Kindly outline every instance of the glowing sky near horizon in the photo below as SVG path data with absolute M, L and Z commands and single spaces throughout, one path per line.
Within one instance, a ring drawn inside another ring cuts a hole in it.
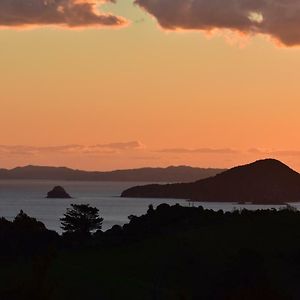
M 228 7 L 227 15 L 234 11 L 233 20 L 214 19 L 196 16 L 187 13 L 185 19 L 172 17 L 153 4 L 160 1 L 140 0 L 134 6 L 132 1 L 124 0 L 99 6 L 101 14 L 88 6 L 81 7 L 75 6 L 86 1 L 60 1 L 68 4 L 68 15 L 62 15 L 63 7 L 47 11 L 41 25 L 41 11 L 29 11 L 25 18 L 22 10 L 18 12 L 26 24 L 16 25 L 16 21 L 9 23 L 0 16 L 0 26 L 5 26 L 0 32 L 1 131 L 0 148 L 0 167 L 10 167 L 29 164 L 67 166 L 76 168 L 104 170 L 145 166 L 190 165 L 208 167 L 228 167 L 266 157 L 276 157 L 300 171 L 300 140 L 299 101 L 300 51 L 298 47 L 298 19 L 291 12 L 289 22 L 276 16 L 278 1 L 273 0 L 274 6 L 255 7 L 248 13 Z M 80 23 L 74 16 L 73 9 L 84 13 L 85 19 L 80 18 Z M 287 0 L 285 10 L 298 12 L 298 7 L 288 6 L 291 2 Z M 0 0 L 0 9 L 3 5 L 16 0 Z M 180 10 L 184 0 L 176 0 Z M 167 7 L 169 0 L 159 0 Z M 222 31 L 225 25 L 234 30 Z M 203 28 L 209 28 L 210 33 L 203 33 Z M 240 14 L 247 19 L 240 22 Z M 56 26 L 45 26 L 54 21 Z M 108 11 L 112 17 L 107 18 Z

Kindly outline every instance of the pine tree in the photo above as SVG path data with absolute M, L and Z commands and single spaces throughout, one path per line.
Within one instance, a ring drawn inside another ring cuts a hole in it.
M 103 218 L 99 217 L 99 211 L 96 207 L 92 207 L 88 204 L 71 204 L 71 208 L 67 208 L 67 211 L 64 215 L 64 217 L 60 219 L 61 223 L 61 228 L 66 232 L 71 233 L 69 232 L 85 234 L 89 235 L 92 231 L 100 230 L 102 227 Z

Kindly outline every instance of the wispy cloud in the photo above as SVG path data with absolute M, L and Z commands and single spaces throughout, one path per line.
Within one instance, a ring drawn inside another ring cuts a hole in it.
M 121 152 L 126 151 L 132 151 L 144 149 L 146 146 L 139 141 L 131 141 L 129 142 L 120 142 L 103 144 L 91 145 L 84 145 L 74 144 L 55 146 L 48 146 L 40 147 L 36 146 L 20 145 L 0 145 L 0 154 L 5 155 L 28 155 L 51 154 L 112 154 Z
M 300 156 L 300 150 L 267 150 L 255 148 L 252 148 L 247 151 L 251 154 L 255 154 L 268 156 L 272 157 L 273 156 Z
M 116 2 L 112 0 L 42 0 L 0 0 L 0 27 L 17 27 L 40 26 L 51 25 L 67 27 L 71 28 L 82 27 L 116 26 L 121 26 L 126 24 L 127 22 L 124 18 L 110 14 L 100 12 L 97 8 L 101 4 L 108 2 Z
M 95 148 L 100 148 L 98 149 L 106 148 L 118 150 L 125 150 L 140 149 L 144 149 L 145 147 L 145 145 L 139 141 L 132 141 L 128 142 L 121 142 L 105 144 L 98 144 L 90 147 Z
M 254 35 L 255 34 L 266 34 L 287 46 L 300 45 L 300 2 L 296 0 L 228 0 L 224 1 L 222 0 L 136 0 L 134 2 L 156 18 L 161 26 L 166 29 L 171 30 L 183 29 L 188 30 L 199 30 L 211 32 L 216 29 L 227 29 L 244 34 Z
M 162 149 L 154 151 L 157 152 L 164 153 L 183 154 L 233 154 L 237 153 L 237 151 L 233 149 L 227 148 L 203 148 L 190 149 L 186 148 L 169 148 L 165 149 Z

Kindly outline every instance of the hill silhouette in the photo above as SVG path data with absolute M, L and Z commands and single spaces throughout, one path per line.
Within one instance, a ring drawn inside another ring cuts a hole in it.
M 213 177 L 196 181 L 197 182 L 162 185 L 155 184 L 130 188 L 122 193 L 121 197 L 169 198 L 179 198 L 207 202 L 249 202 L 257 204 L 280 204 L 290 202 L 300 202 L 300 174 L 290 168 L 286 165 L 279 161 L 274 159 L 265 159 L 241 166 L 232 168 Z
M 64 167 L 33 166 L 29 165 L 24 167 L 18 167 L 10 170 L 6 169 L 0 169 L 0 179 L 10 180 L 11 179 L 31 179 L 54 180 L 94 181 L 125 181 L 148 182 L 187 182 L 216 175 L 225 169 L 201 168 L 197 168 L 185 166 L 172 166 L 165 168 L 145 168 L 122 170 L 118 170 L 105 172 L 76 170 Z

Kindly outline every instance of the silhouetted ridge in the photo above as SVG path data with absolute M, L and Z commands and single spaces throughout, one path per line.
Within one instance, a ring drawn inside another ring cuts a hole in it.
M 10 170 L 4 169 L 0 169 L 0 179 L 10 180 L 11 179 L 29 179 L 62 180 L 89 181 L 125 181 L 148 182 L 187 182 L 210 177 L 224 171 L 224 169 L 201 168 L 197 168 L 186 166 L 172 166 L 165 168 L 144 168 L 123 170 L 107 171 L 108 172 L 75 170 L 69 168 L 63 167 L 34 166 L 31 165 L 23 167 L 18 167 Z
M 279 161 L 274 159 L 267 159 L 257 161 L 253 163 L 233 168 L 229 170 L 210 178 L 204 179 L 191 183 L 187 183 L 163 185 L 151 185 L 134 187 L 123 192 L 121 197 L 173 198 L 189 199 L 194 201 L 213 202 L 249 202 L 261 204 L 266 203 L 278 204 L 289 202 L 300 202 L 300 175 L 286 165 Z
M 264 175 L 269 174 L 267 175 L 272 176 L 273 175 L 277 177 L 280 176 L 289 176 L 293 173 L 297 175 L 299 175 L 298 173 L 280 161 L 275 159 L 266 159 L 262 160 L 259 160 L 249 164 L 235 167 L 219 174 L 219 175 L 223 176 L 227 176 L 234 175 L 232 176 L 241 175 L 252 175 L 250 176 L 257 175 Z

